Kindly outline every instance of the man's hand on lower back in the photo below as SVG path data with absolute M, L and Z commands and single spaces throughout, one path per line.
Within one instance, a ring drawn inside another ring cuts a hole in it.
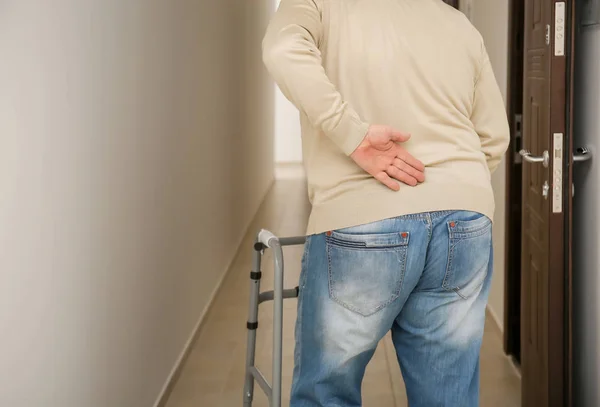
M 363 141 L 350 156 L 361 168 L 392 190 L 397 191 L 401 188 L 398 181 L 411 186 L 415 186 L 425 180 L 424 172 L 425 168 L 423 164 L 407 152 L 399 143 L 406 142 L 411 135 L 394 130 L 390 126 L 371 125 Z

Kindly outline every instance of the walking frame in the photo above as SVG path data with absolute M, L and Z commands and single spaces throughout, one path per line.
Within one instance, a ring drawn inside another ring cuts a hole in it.
M 283 323 L 283 299 L 297 298 L 299 294 L 299 287 L 291 289 L 284 289 L 284 271 L 283 246 L 303 245 L 306 240 L 306 236 L 279 238 L 269 231 L 263 229 L 258 234 L 254 247 L 253 263 L 250 275 L 251 281 L 249 307 L 247 345 L 246 368 L 243 402 L 243 407 L 252 407 L 254 392 L 254 385 L 256 381 L 269 399 L 269 407 L 281 407 L 282 379 L 282 345 Z M 258 321 L 259 304 L 267 301 L 273 301 L 273 342 L 272 365 L 272 386 L 268 383 L 261 371 L 255 366 L 255 356 Z M 266 248 L 272 249 L 274 261 L 274 287 L 273 291 L 260 292 L 260 283 L 262 275 L 261 268 L 262 256 Z

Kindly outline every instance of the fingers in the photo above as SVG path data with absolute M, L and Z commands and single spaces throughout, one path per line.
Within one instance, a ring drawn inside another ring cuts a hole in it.
M 415 186 L 418 184 L 418 180 L 414 177 L 408 173 L 400 169 L 394 165 L 391 165 L 386 171 L 389 176 L 407 185 L 411 186 Z
M 404 149 L 400 147 L 398 150 L 397 157 L 405 163 L 422 173 L 425 171 L 425 167 L 423 163 L 415 158 L 411 155 Z
M 389 188 L 395 191 L 397 191 L 401 188 L 397 181 L 393 180 L 387 173 L 382 171 L 382 172 L 377 173 L 374 177 L 380 182 Z
M 420 183 L 425 181 L 425 176 L 424 172 L 417 169 L 409 165 L 405 162 L 398 158 L 395 158 L 393 164 L 394 167 L 416 179 Z

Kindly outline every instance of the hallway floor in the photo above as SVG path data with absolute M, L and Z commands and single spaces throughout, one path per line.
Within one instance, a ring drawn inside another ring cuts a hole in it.
M 242 244 L 241 248 L 204 322 L 198 337 L 167 402 L 166 407 L 241 407 L 246 345 L 246 319 L 252 249 L 255 233 L 261 228 L 266 228 L 280 236 L 290 236 L 303 234 L 309 211 L 304 180 L 279 180 L 267 196 Z M 520 380 L 508 359 L 502 352 L 501 334 L 492 320 L 488 317 L 481 355 L 481 407 L 520 407 Z M 383 340 L 367 370 L 363 386 L 364 407 L 406 407 L 407 403 L 401 375 L 389 335 Z M 293 358 L 293 340 L 296 299 L 285 301 L 284 322 L 283 406 L 288 406 Z M 257 364 L 267 378 L 271 379 L 270 370 L 272 334 L 272 303 L 264 303 L 260 309 L 257 354 Z M 297 286 L 302 252 L 302 247 L 290 247 L 285 249 L 285 287 L 290 288 Z M 272 258 L 268 249 L 263 259 L 262 290 L 272 289 Z M 267 401 L 257 384 L 254 407 L 268 407 Z

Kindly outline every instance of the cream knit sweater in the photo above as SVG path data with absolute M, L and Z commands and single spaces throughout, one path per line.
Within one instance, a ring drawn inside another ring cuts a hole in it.
M 269 26 L 263 42 L 263 60 L 284 95 L 300 110 L 304 161 L 312 210 L 306 233 L 312 234 L 371 222 L 401 215 L 440 210 L 471 210 L 493 217 L 494 199 L 489 176 L 499 164 L 509 142 L 509 130 L 504 103 L 481 36 L 463 14 L 439 0 L 283 0 Z M 404 146 L 410 153 L 425 164 L 426 181 L 415 187 L 404 185 L 396 192 L 387 188 L 361 169 L 349 156 L 363 139 L 370 124 L 388 125 L 413 136 Z

